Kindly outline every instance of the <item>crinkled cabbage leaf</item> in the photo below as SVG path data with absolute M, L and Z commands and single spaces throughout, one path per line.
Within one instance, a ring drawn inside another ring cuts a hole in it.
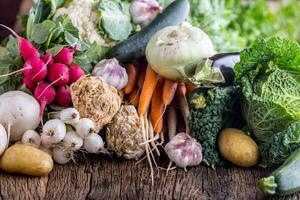
M 260 39 L 255 41 L 251 47 L 241 52 L 241 61 L 235 67 L 236 83 L 242 86 L 243 98 L 243 102 L 242 107 L 245 120 L 248 126 L 252 131 L 260 142 L 267 141 L 270 136 L 287 128 L 292 122 L 300 120 L 300 47 L 298 43 L 277 37 L 274 37 L 268 40 Z

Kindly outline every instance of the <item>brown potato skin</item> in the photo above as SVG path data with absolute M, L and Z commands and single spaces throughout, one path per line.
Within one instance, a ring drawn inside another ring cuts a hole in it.
M 0 160 L 0 168 L 5 171 L 8 172 L 13 173 L 17 173 L 34 176 L 43 176 L 49 174 L 53 168 L 53 161 L 50 155 L 38 149 L 28 145 L 22 144 L 14 144 L 6 150 Z
M 222 155 L 225 159 L 238 166 L 247 168 L 256 165 L 259 159 L 259 151 L 258 146 L 252 138 L 244 133 L 244 132 L 238 129 L 228 128 L 227 128 L 221 131 L 218 139 L 218 143 L 219 149 Z

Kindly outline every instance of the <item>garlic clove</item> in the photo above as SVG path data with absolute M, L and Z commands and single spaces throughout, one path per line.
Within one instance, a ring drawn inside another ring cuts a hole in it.
M 175 163 L 177 167 L 184 168 L 188 166 L 196 166 L 200 164 L 202 160 L 202 148 L 201 144 L 196 141 L 196 140 L 185 133 L 179 133 L 168 143 L 166 144 L 165 149 L 166 152 L 170 160 Z

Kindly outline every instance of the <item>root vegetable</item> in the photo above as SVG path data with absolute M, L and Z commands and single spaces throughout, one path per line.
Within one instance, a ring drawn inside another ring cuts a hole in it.
M 90 135 L 91 134 L 96 132 L 95 130 L 95 126 L 96 126 L 94 121 L 90 119 L 86 118 L 83 118 L 81 119 L 76 123 L 75 128 L 77 133 L 80 137 L 84 139 Z
M 62 120 L 57 119 L 53 119 L 46 122 L 43 127 L 43 131 L 41 135 L 41 140 L 43 145 L 46 146 L 50 146 L 54 144 L 56 144 L 62 141 L 64 138 L 66 134 L 66 127 Z
M 8 138 L 7 133 L 3 125 L 1 123 L 0 126 L 0 156 L 2 155 L 5 150 L 8 146 Z
M 14 144 L 6 150 L 0 160 L 0 168 L 5 171 L 7 172 L 14 173 L 19 173 L 34 176 L 42 176 L 46 175 L 50 173 L 53 167 L 53 161 L 50 155 L 38 149 L 28 145 L 20 144 Z
M 82 77 L 86 75 L 85 74 L 84 70 L 81 69 L 81 67 L 73 64 L 73 66 L 72 64 L 69 68 L 69 84 L 75 83 L 78 80 Z
M 167 113 L 167 117 L 168 131 L 169 141 L 171 141 L 173 137 L 175 137 L 177 129 L 177 115 L 176 110 L 173 105 L 172 105 L 168 107 Z
M 40 59 L 35 57 L 30 57 L 32 58 L 27 59 L 24 64 L 23 69 L 24 70 L 23 72 L 25 77 L 29 77 L 32 81 L 36 83 L 45 79 L 47 75 L 48 71 L 48 69 L 45 63 Z
M 58 87 L 56 90 L 56 93 L 54 101 L 57 105 L 64 107 L 67 107 L 71 105 L 72 101 L 71 96 L 71 92 L 69 86 L 65 85 L 65 86 Z
M 2 24 L 0 24 L 0 26 L 4 27 L 5 28 L 11 32 L 18 40 L 19 46 L 19 50 L 24 60 L 28 60 L 26 59 L 33 57 L 39 58 L 40 57 L 40 53 L 39 52 L 34 46 L 31 42 L 23 38 L 18 35 L 10 28 Z
M 23 83 L 27 89 L 28 89 L 33 92 L 34 92 L 35 88 L 37 87 L 36 83 L 33 82 L 30 78 L 26 77 L 23 78 Z
M 71 49 L 67 48 L 62 48 L 62 50 L 53 58 L 56 63 L 60 63 L 64 64 L 68 66 L 72 64 L 73 60 L 73 55 L 76 51 L 77 47 L 77 45 L 73 45 L 75 46 Z
M 65 109 L 61 111 L 60 110 L 59 117 L 63 122 L 67 124 L 74 125 L 79 121 L 80 117 L 80 115 L 78 111 L 74 108 L 67 108 Z
M 118 156 L 122 156 L 127 159 L 137 159 L 141 157 L 145 152 L 145 146 L 140 145 L 143 141 L 142 123 L 141 119 L 138 115 L 137 111 L 135 107 L 131 105 L 123 105 L 113 119 L 112 122 L 107 125 L 106 137 L 106 141 L 109 149 L 110 149 L 117 153 Z
M 34 96 L 40 103 L 40 116 L 42 119 L 44 112 L 45 106 L 48 105 L 53 102 L 54 99 L 56 94 L 55 90 L 49 83 L 43 82 L 42 81 L 36 88 L 34 92 Z
M 73 149 L 78 150 L 82 147 L 83 143 L 83 139 L 79 136 L 78 135 L 75 131 L 70 131 L 68 132 L 67 132 L 64 139 L 63 140 L 64 145 L 68 147 L 75 148 Z
M 37 128 L 39 124 L 39 113 L 40 108 L 39 104 L 33 97 L 28 94 L 24 92 L 18 91 L 10 91 L 5 93 L 0 96 L 0 122 L 6 129 L 8 133 L 9 140 L 13 142 L 17 141 L 21 139 L 24 132 L 28 130 L 33 130 Z
M 41 138 L 40 136 L 36 131 L 32 130 L 28 130 L 23 134 L 22 139 L 22 144 L 27 144 L 36 148 L 39 148 L 41 143 Z
M 114 116 L 118 111 L 121 105 L 122 100 L 116 88 L 113 87 L 108 84 L 100 77 L 85 76 L 81 78 L 73 84 L 71 86 L 71 92 L 73 107 L 79 111 L 81 117 L 86 118 L 93 120 L 96 124 L 95 132 L 97 132 L 110 122 Z
M 55 63 L 49 66 L 48 77 L 47 75 L 48 80 L 52 83 L 50 84 L 58 87 L 61 86 L 66 86 L 69 81 L 69 70 L 67 66 L 63 64 L 59 63 Z
M 49 65 L 53 64 L 53 58 L 51 54 L 48 53 L 46 54 L 42 57 L 42 59 L 45 63 L 49 63 L 47 64 Z
M 70 148 L 69 148 L 62 146 L 56 146 L 58 147 L 54 147 L 52 153 L 54 161 L 59 164 L 65 164 L 69 162 L 74 156 L 74 151 Z
M 84 139 L 84 147 L 87 152 L 96 154 L 104 151 L 104 143 L 100 135 L 99 135 L 95 133 L 92 133 Z

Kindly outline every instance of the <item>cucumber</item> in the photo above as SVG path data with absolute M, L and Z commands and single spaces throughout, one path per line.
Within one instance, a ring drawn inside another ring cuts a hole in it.
M 148 42 L 155 33 L 165 27 L 170 26 L 177 25 L 183 22 L 187 18 L 189 11 L 190 6 L 188 0 L 176 0 L 168 6 L 161 14 L 157 16 L 153 22 L 139 32 L 134 35 L 126 40 L 113 47 L 109 53 L 107 57 L 113 58 L 117 58 L 121 62 L 125 62 L 141 58 L 145 55 L 145 49 Z
M 300 149 L 298 149 L 288 157 L 286 161 L 276 170 L 269 177 L 260 179 L 259 181 L 259 185 L 262 191 L 268 194 L 285 195 L 287 195 L 300 191 Z

